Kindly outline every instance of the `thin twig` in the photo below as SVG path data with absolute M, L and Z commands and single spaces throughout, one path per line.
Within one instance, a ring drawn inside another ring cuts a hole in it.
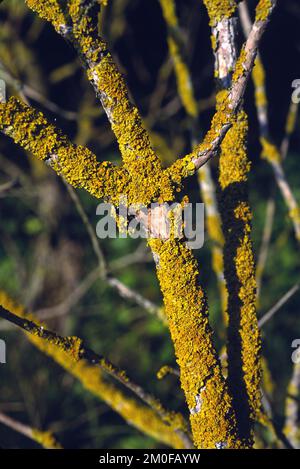
M 10 428 L 17 432 L 38 443 L 47 449 L 62 449 L 61 445 L 58 443 L 50 432 L 45 432 L 37 430 L 14 419 L 10 417 L 2 412 L 0 412 L 0 422 Z
M 11 73 L 5 66 L 1 60 L 0 62 L 0 77 L 2 78 L 15 89 L 23 100 L 25 102 L 28 104 L 28 98 L 30 98 L 37 102 L 41 104 L 47 109 L 52 112 L 62 117 L 67 120 L 78 120 L 78 113 L 70 111 L 63 109 L 59 106 L 43 96 L 42 94 L 27 84 L 23 84 L 20 80 L 16 79 Z
M 267 202 L 265 221 L 263 232 L 261 245 L 258 257 L 256 272 L 257 294 L 258 299 L 261 291 L 262 284 L 262 280 L 263 274 L 267 260 L 272 234 L 276 207 L 275 200 L 274 196 L 272 195 Z
M 134 290 L 130 288 L 118 279 L 108 274 L 108 267 L 98 239 L 90 222 L 83 206 L 75 190 L 65 181 L 64 182 L 72 199 L 88 233 L 93 249 L 99 264 L 99 270 L 98 274 L 100 279 L 116 290 L 121 297 L 127 299 L 134 301 L 135 303 L 143 308 L 151 314 L 155 314 L 156 315 L 165 322 L 165 317 L 161 308 Z
M 165 423 L 170 423 L 170 412 L 166 411 L 161 404 L 158 399 L 149 394 L 139 385 L 135 383 L 127 376 L 126 372 L 113 364 L 107 359 L 88 348 L 84 345 L 82 340 L 77 337 L 63 337 L 41 326 L 30 320 L 22 318 L 4 308 L 0 304 L 0 316 L 4 319 L 16 325 L 28 333 L 38 337 L 61 350 L 69 355 L 71 355 L 76 362 L 83 360 L 94 366 L 98 367 L 105 372 L 121 383 L 136 395 L 157 413 Z M 186 425 L 183 420 L 182 427 L 174 431 L 180 432 L 180 435 L 186 439 L 189 437 L 185 434 Z

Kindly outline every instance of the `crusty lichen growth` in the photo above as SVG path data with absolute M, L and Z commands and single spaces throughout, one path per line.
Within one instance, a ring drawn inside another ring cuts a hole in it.
M 236 10 L 237 6 L 237 0 L 204 0 L 204 3 L 208 11 L 210 21 L 210 25 L 213 26 L 218 22 L 225 18 L 229 18 L 233 15 Z
M 40 1 L 32 0 L 27 0 L 27 4 L 43 18 L 51 22 L 58 32 L 69 39 L 78 51 L 86 66 L 88 77 L 101 101 L 117 139 L 124 163 L 124 167 L 128 172 L 130 176 L 127 182 L 127 192 L 130 203 L 138 203 L 149 204 L 154 198 L 160 202 L 172 200 L 174 196 L 174 188 L 168 174 L 162 170 L 159 159 L 151 147 L 149 136 L 144 127 L 141 118 L 137 109 L 130 101 L 126 85 L 123 77 L 115 64 L 106 44 L 98 34 L 98 25 L 97 16 L 99 9 L 99 4 L 95 1 L 91 3 L 92 7 L 88 8 L 87 3 L 80 0 L 68 0 L 62 16 L 62 11 L 55 0 Z
M 157 373 L 157 377 L 160 381 L 161 380 L 169 374 L 172 374 L 173 372 L 173 370 L 171 366 L 165 365 L 166 366 L 162 366 Z
M 160 0 L 160 2 L 163 13 L 168 29 L 168 43 L 169 51 L 173 61 L 174 65 L 177 82 L 178 92 L 183 105 L 188 115 L 196 117 L 198 113 L 198 106 L 194 94 L 191 77 L 187 66 L 184 60 L 180 44 L 178 39 L 179 31 L 179 27 L 174 0 Z
M 256 8 L 256 13 L 255 20 L 258 21 L 264 21 L 268 18 L 270 11 L 270 10 L 272 7 L 272 1 L 270 0 L 260 0 Z
M 229 317 L 228 338 L 228 359 L 229 363 L 228 378 L 231 391 L 235 397 L 235 405 L 241 418 L 244 433 L 251 444 L 249 418 L 254 420 L 260 412 L 261 405 L 260 386 L 261 373 L 260 362 L 260 353 L 261 343 L 256 314 L 256 292 L 255 269 L 253 250 L 251 239 L 251 220 L 252 216 L 248 201 L 246 184 L 250 165 L 247 155 L 246 140 L 248 126 L 246 114 L 241 110 L 236 117 L 233 126 L 228 132 L 222 144 L 219 169 L 221 211 L 225 238 L 224 254 L 225 276 L 228 293 L 228 313 Z
M 184 391 L 189 409 L 193 435 L 195 445 L 199 448 L 216 448 L 218 442 L 229 448 L 241 447 L 241 442 L 236 439 L 234 417 L 232 412 L 231 401 L 221 371 L 220 364 L 213 345 L 212 332 L 209 324 L 206 298 L 198 283 L 198 267 L 192 254 L 183 241 L 172 239 L 166 241 L 151 239 L 149 243 L 157 263 L 157 273 L 164 298 L 165 307 L 176 356 L 180 371 L 181 385 Z
M 105 379 L 100 369 L 87 363 L 86 361 L 74 359 L 78 350 L 77 345 L 73 353 L 58 346 L 57 344 L 48 342 L 40 338 L 38 334 L 34 335 L 26 332 L 27 339 L 44 353 L 48 355 L 67 371 L 77 378 L 85 388 L 105 402 L 109 406 L 123 417 L 127 422 L 146 434 L 174 448 L 185 448 L 182 439 L 175 431 L 177 426 L 183 424 L 176 413 L 170 413 L 170 421 L 169 425 L 164 423 L 152 409 L 142 404 L 136 399 L 129 397 L 113 384 Z M 26 314 L 24 307 L 16 302 L 3 291 L 0 289 L 0 305 L 17 315 L 26 319 L 35 321 L 38 326 L 43 326 L 31 315 Z
M 75 187 L 80 187 L 85 189 L 94 196 L 100 198 L 107 197 L 113 200 L 118 200 L 120 194 L 125 192 L 126 174 L 123 169 L 117 168 L 108 162 L 98 163 L 95 155 L 88 149 L 84 147 L 73 145 L 61 131 L 47 121 L 41 112 L 39 112 L 12 96 L 7 103 L 0 103 L 0 129 L 14 140 L 18 144 L 26 150 L 30 151 L 36 158 L 48 162 L 51 167 L 58 173 L 64 177 L 69 183 Z
M 32 438 L 38 443 L 46 449 L 62 449 L 62 447 L 56 440 L 54 436 L 51 432 L 47 431 L 41 431 L 33 428 L 32 433 Z

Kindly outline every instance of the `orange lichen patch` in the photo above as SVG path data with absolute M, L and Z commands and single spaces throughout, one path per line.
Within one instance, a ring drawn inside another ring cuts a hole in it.
M 67 182 L 76 187 L 84 188 L 94 196 L 100 198 L 106 197 L 118 200 L 119 194 L 124 193 L 126 182 L 126 174 L 123 169 L 117 168 L 108 162 L 98 163 L 94 154 L 87 148 L 70 143 L 66 136 L 61 133 L 61 131 L 48 122 L 42 113 L 38 112 L 29 106 L 23 103 L 13 96 L 4 104 L 0 104 L 0 129 L 26 150 L 30 151 L 34 156 L 41 160 L 46 160 L 53 169 L 65 178 Z
M 198 267 L 192 254 L 183 241 L 172 239 L 166 241 L 151 239 L 149 243 L 157 263 L 157 273 L 164 298 L 165 307 L 176 356 L 180 370 L 181 384 L 184 391 L 189 409 L 194 441 L 195 445 L 199 448 L 215 448 L 219 443 L 221 447 L 238 447 L 242 444 L 237 440 L 234 429 L 234 418 L 232 414 L 231 403 L 221 371 L 220 364 L 213 345 L 212 334 L 208 320 L 207 302 L 203 291 L 198 284 Z
M 261 157 L 265 159 L 271 163 L 280 163 L 281 161 L 281 156 L 280 152 L 277 147 L 266 138 L 261 136 L 260 140 L 261 146 L 262 144 L 262 148 Z
M 85 388 L 105 402 L 109 406 L 123 417 L 129 424 L 134 426 L 144 433 L 172 447 L 180 449 L 184 447 L 183 441 L 180 437 L 174 430 L 178 425 L 182 425 L 182 421 L 178 418 L 178 414 L 170 412 L 169 416 L 170 424 L 164 423 L 152 409 L 145 406 L 135 399 L 127 396 L 121 390 L 111 383 L 106 380 L 100 369 L 87 363 L 83 360 L 76 361 L 69 350 L 65 350 L 54 343 L 50 343 L 36 335 L 26 333 L 28 340 L 38 348 L 38 349 L 52 358 L 67 371 L 77 378 Z M 0 303 L 4 308 L 25 319 L 34 320 L 40 328 L 43 326 L 31 315 L 26 314 L 24 307 L 19 304 L 10 298 L 4 291 L 0 290 Z
M 48 431 L 41 431 L 33 428 L 32 433 L 32 438 L 38 443 L 46 449 L 63 449 L 62 447 L 56 440 L 52 433 Z
M 204 3 L 208 11 L 209 16 L 210 20 L 210 25 L 213 26 L 218 22 L 225 18 L 229 18 L 233 15 L 236 10 L 237 6 L 237 0 L 204 0 Z
M 272 9 L 272 4 L 271 0 L 260 0 L 256 8 L 256 13 L 255 20 L 258 21 L 264 21 L 268 18 L 270 11 L 271 7 Z

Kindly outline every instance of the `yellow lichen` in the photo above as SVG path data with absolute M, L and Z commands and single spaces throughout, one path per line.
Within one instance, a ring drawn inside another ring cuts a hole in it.
M 178 22 L 176 13 L 175 2 L 174 0 L 160 0 L 160 2 L 164 17 L 167 24 L 168 25 L 172 27 L 176 27 L 178 26 Z
M 261 136 L 260 140 L 261 146 L 262 144 L 262 149 L 261 156 L 269 162 L 272 163 L 280 163 L 281 161 L 281 155 L 277 147 L 266 138 Z
M 79 0 L 69 0 L 66 4 L 63 14 L 65 19 L 64 23 L 65 29 L 61 27 L 62 13 L 55 0 L 47 1 L 47 8 L 43 8 L 44 2 L 39 2 L 35 0 L 27 0 L 28 6 L 38 13 L 41 17 L 51 22 L 58 32 L 64 34 L 68 31 L 68 36 L 84 60 L 86 65 L 88 77 L 92 83 L 101 100 L 119 144 L 124 163 L 124 168 L 131 177 L 127 180 L 126 189 L 122 192 L 127 195 L 130 203 L 142 203 L 147 205 L 154 200 L 160 202 L 169 201 L 174 198 L 174 186 L 167 173 L 163 171 L 159 159 L 151 147 L 149 137 L 144 127 L 137 108 L 131 104 L 123 77 L 114 62 L 108 50 L 107 45 L 98 34 L 98 22 L 94 15 L 88 14 L 86 3 Z
M 296 126 L 297 119 L 298 105 L 293 103 L 292 103 L 289 110 L 286 123 L 286 133 L 287 135 L 291 135 L 294 131 Z
M 206 224 L 209 237 L 212 243 L 212 263 L 213 269 L 216 274 L 218 282 L 221 297 L 222 309 L 224 320 L 224 322 L 227 322 L 227 291 L 225 287 L 224 273 L 223 254 L 222 250 L 224 243 L 224 238 L 221 225 L 221 221 L 217 206 L 217 202 L 215 199 L 215 190 L 210 172 L 210 169 L 208 165 L 204 165 L 198 172 L 198 178 L 201 190 L 202 198 L 205 205 L 206 215 Z
M 26 0 L 27 6 L 35 11 L 44 19 L 51 22 L 56 28 L 60 33 L 60 28 L 66 26 L 66 20 L 62 9 L 59 0 L 49 0 L 45 1 L 35 0 Z
M 62 447 L 56 440 L 52 433 L 48 431 L 41 431 L 33 428 L 32 433 L 32 438 L 38 443 L 46 449 L 62 449 Z
M 219 180 L 221 187 L 223 190 L 231 184 L 247 181 L 247 175 L 250 168 L 250 163 L 246 155 L 246 147 L 245 138 L 247 134 L 248 125 L 244 113 L 239 113 L 236 117 L 232 128 L 228 132 L 221 147 L 222 149 L 221 155 L 227 155 L 220 158 L 220 171 Z
M 244 65 L 246 61 L 246 52 L 244 46 L 241 51 L 238 59 L 235 66 L 234 72 L 232 78 L 233 83 L 237 82 L 244 73 L 245 71 L 245 67 Z
M 237 0 L 204 0 L 204 3 L 208 11 L 211 26 L 214 26 L 218 22 L 224 19 L 224 18 L 228 18 L 232 16 L 236 10 L 237 6 Z
M 186 65 L 183 60 L 178 44 L 170 37 L 168 40 L 170 54 L 173 60 L 174 64 L 178 87 L 178 92 L 184 107 L 187 113 L 193 117 L 196 117 L 198 113 L 198 106 L 194 96 L 193 91 L 190 74 Z
M 198 107 L 194 95 L 191 78 L 188 68 L 183 58 L 183 56 L 179 42 L 176 38 L 178 34 L 176 30 L 178 27 L 178 20 L 176 14 L 175 4 L 174 0 L 160 0 L 161 5 L 164 17 L 168 27 L 168 43 L 169 49 L 174 65 L 177 82 L 178 91 L 183 105 L 187 113 L 193 117 L 196 117 L 198 113 Z
M 267 106 L 267 100 L 265 86 L 265 71 L 262 63 L 260 57 L 256 57 L 255 65 L 252 72 L 252 75 L 255 87 L 255 97 L 256 105 L 258 108 Z
M 300 222 L 300 207 L 296 206 L 298 207 L 296 207 L 291 210 L 290 209 L 289 215 L 291 219 L 295 222 L 299 224 Z
M 39 350 L 53 358 L 56 362 L 80 381 L 83 387 L 105 402 L 114 410 L 122 416 L 129 424 L 134 426 L 144 433 L 174 448 L 183 448 L 184 446 L 182 439 L 174 430 L 174 426 L 182 425 L 180 417 L 174 413 L 170 413 L 169 417 L 170 423 L 168 424 L 164 423 L 152 409 L 142 404 L 134 398 L 129 397 L 114 385 L 106 380 L 99 368 L 88 364 L 85 360 L 74 361 L 74 357 L 66 350 L 42 339 L 36 335 L 26 333 L 27 339 L 39 349 Z M 0 290 L 0 305 L 17 315 L 25 319 L 34 320 L 37 325 L 42 327 L 33 316 L 26 314 L 24 307 L 10 298 L 4 291 Z
M 260 349 L 261 345 L 256 313 L 256 288 L 254 259 L 251 238 L 251 221 L 252 215 L 248 202 L 246 185 L 250 164 L 247 157 L 246 142 L 248 127 L 246 114 L 240 110 L 234 121 L 233 126 L 228 132 L 222 144 L 219 168 L 220 168 L 219 180 L 222 191 L 221 196 L 221 210 L 225 239 L 224 254 L 225 276 L 228 293 L 228 312 L 229 318 L 228 341 L 228 348 L 229 366 L 228 377 L 231 389 L 234 394 L 235 405 L 239 408 L 241 419 L 255 419 L 260 413 L 261 404 L 260 387 Z M 236 353 L 241 353 L 242 371 L 235 357 Z M 250 428 L 246 432 L 251 441 Z M 239 379 L 241 388 L 237 390 Z
M 234 417 L 232 413 L 231 402 L 221 371 L 220 365 L 213 346 L 212 335 L 208 320 L 207 302 L 203 291 L 198 284 L 198 267 L 192 254 L 183 241 L 172 239 L 165 241 L 152 238 L 149 243 L 157 263 L 157 273 L 164 298 L 165 308 L 177 359 L 180 369 L 181 385 L 184 391 L 189 409 L 194 441 L 195 445 L 199 448 L 216 448 L 217 442 L 229 448 L 238 447 L 242 444 L 236 437 L 235 432 Z
M 264 21 L 268 18 L 272 4 L 271 0 L 260 0 L 256 8 L 256 13 L 255 20 L 258 21 Z
M 136 108 L 132 106 L 128 99 L 126 86 L 119 73 L 110 55 L 106 55 L 94 68 L 89 71 L 89 75 L 92 74 L 99 90 L 103 95 L 104 107 L 111 109 L 110 117 L 112 128 L 117 138 L 122 155 L 125 167 L 134 180 L 128 187 L 129 197 L 132 203 L 150 203 L 155 197 L 159 197 L 161 201 L 173 200 L 173 189 L 166 175 L 162 170 L 160 163 L 151 147 L 148 135 L 142 124 L 140 117 Z

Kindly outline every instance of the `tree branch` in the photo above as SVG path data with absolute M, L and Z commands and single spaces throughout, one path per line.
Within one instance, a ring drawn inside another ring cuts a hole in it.
M 22 316 L 13 313 L 0 305 L 0 316 L 4 319 L 14 324 L 33 336 L 44 341 L 57 355 L 61 352 L 66 355 L 73 365 L 77 363 L 86 362 L 91 366 L 100 369 L 114 378 L 135 394 L 157 414 L 165 424 L 170 425 L 184 441 L 186 445 L 188 438 L 186 434 L 187 427 L 181 415 L 165 410 L 159 401 L 151 395 L 144 391 L 142 387 L 130 380 L 124 371 L 114 365 L 108 360 L 85 346 L 80 338 L 76 337 L 63 337 L 51 331 L 31 320 L 26 318 L 26 314 Z M 189 441 L 189 447 L 191 446 Z

